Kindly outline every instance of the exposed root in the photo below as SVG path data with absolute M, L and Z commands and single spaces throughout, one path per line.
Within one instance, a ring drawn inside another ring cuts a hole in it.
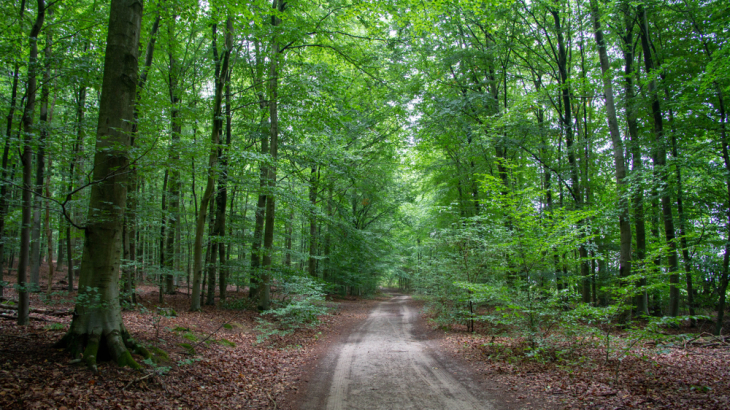
M 53 347 L 66 349 L 72 356 L 71 364 L 82 363 L 96 373 L 98 361 L 111 359 L 122 367 L 126 366 L 135 369 L 142 369 L 141 365 L 132 357 L 132 353 L 138 354 L 146 359 L 151 358 L 152 354 L 143 346 L 137 342 L 124 330 L 116 329 L 105 333 L 96 328 L 88 333 L 78 333 L 72 328 Z

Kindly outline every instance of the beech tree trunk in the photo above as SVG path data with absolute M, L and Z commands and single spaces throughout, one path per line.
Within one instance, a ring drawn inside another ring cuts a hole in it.
M 50 63 L 53 38 L 52 37 L 52 30 L 50 27 L 46 29 L 46 42 L 44 50 L 44 63 L 43 84 L 41 94 L 41 103 L 39 121 L 40 130 L 39 131 L 38 148 L 36 156 L 36 171 L 34 191 L 35 191 L 35 204 L 33 208 L 33 212 L 31 236 L 31 250 L 30 254 L 31 260 L 30 277 L 30 281 L 34 288 L 34 291 L 38 291 L 40 286 L 41 242 L 41 210 L 43 201 L 40 195 L 43 189 L 44 182 L 45 160 L 45 146 L 50 124 L 48 117 L 49 104 L 51 81 L 51 67 Z M 49 9 L 47 13 L 49 21 L 52 16 L 53 9 Z
M 232 47 L 232 34 L 233 26 L 232 19 L 229 17 L 226 24 L 226 41 L 225 50 L 222 55 L 221 74 L 215 85 L 213 127 L 211 136 L 212 144 L 209 160 L 208 176 L 205 190 L 201 199 L 200 210 L 197 216 L 194 249 L 193 288 L 191 302 L 191 310 L 196 311 L 201 309 L 201 295 L 202 257 L 202 242 L 208 208 L 213 193 L 216 173 L 215 167 L 218 161 L 218 147 L 222 122 L 215 120 L 221 117 L 222 113 L 223 85 L 223 80 L 227 75 L 229 64 L 230 51 Z M 216 27 L 214 24 L 213 29 L 213 36 L 215 39 L 216 33 Z
M 16 108 L 17 100 L 17 94 L 20 64 L 17 61 L 14 66 L 11 93 L 9 113 L 6 119 L 6 128 L 5 141 L 2 159 L 2 167 L 0 183 L 0 298 L 4 293 L 4 287 L 2 286 L 4 274 L 4 269 L 3 264 L 5 252 L 5 241 L 4 237 L 5 223 L 5 218 L 7 214 L 8 206 L 7 196 L 8 192 L 6 183 L 10 149 L 11 149 L 11 135 Z M 25 9 L 25 0 L 21 0 L 18 22 L 22 21 Z
M 30 47 L 26 96 L 26 104 L 23 114 L 22 124 L 23 128 L 23 149 L 21 159 L 23 166 L 22 217 L 21 222 L 20 251 L 17 275 L 18 293 L 18 325 L 25 325 L 29 324 L 29 284 L 27 280 L 27 270 L 29 261 L 32 200 L 31 190 L 33 189 L 32 182 L 32 150 L 33 118 L 35 107 L 37 84 L 36 76 L 38 51 L 37 44 L 37 38 L 40 33 L 45 17 L 45 5 L 44 0 L 37 0 L 37 17 L 29 35 Z
M 263 245 L 264 249 L 262 264 L 261 287 L 259 291 L 259 310 L 270 310 L 270 270 L 272 265 L 275 213 L 275 199 L 274 192 L 276 185 L 276 175 L 277 169 L 276 164 L 278 152 L 278 77 L 279 47 L 278 39 L 276 33 L 272 37 L 269 72 L 269 92 L 270 146 L 270 154 L 272 163 L 268 168 L 268 184 Z M 286 3 L 281 0 L 274 0 L 271 7 L 283 13 Z M 280 25 L 281 19 L 273 15 L 270 20 L 274 30 Z
M 678 260 L 676 247 L 674 223 L 672 213 L 672 204 L 666 164 L 666 156 L 665 139 L 663 127 L 663 120 L 656 82 L 653 78 L 649 84 L 649 92 L 651 100 L 651 108 L 653 119 L 653 129 L 656 145 L 655 166 L 660 186 L 659 190 L 666 241 L 668 249 L 667 256 L 670 287 L 669 310 L 668 315 L 674 317 L 678 315 L 679 307 L 679 289 Z M 643 6 L 639 4 L 638 11 L 638 19 L 640 26 L 641 41 L 647 75 L 652 76 L 655 71 L 646 13 Z
M 616 113 L 612 83 L 612 77 L 604 38 L 600 22 L 601 15 L 597 0 L 591 0 L 590 4 L 592 11 L 595 39 L 598 47 L 599 57 L 603 80 L 605 100 L 609 130 L 613 146 L 616 182 L 617 186 L 620 238 L 620 251 L 619 276 L 626 279 L 631 273 L 631 251 L 632 239 L 627 196 L 625 194 L 626 189 L 625 185 L 626 169 L 624 155 L 624 146 L 621 137 Z
M 317 167 L 315 166 L 311 168 L 309 199 L 311 208 L 309 221 L 310 225 L 309 230 L 309 247 L 308 270 L 308 274 L 313 277 L 317 276 L 316 267 L 317 239 L 316 230 L 317 226 L 316 211 L 316 205 L 318 192 L 319 176 Z
M 79 280 L 79 295 L 70 329 L 56 346 L 66 348 L 76 359 L 83 351 L 83 360 L 92 370 L 96 368 L 97 358 L 108 357 L 120 364 L 136 368 L 140 367 L 132 357 L 128 347 L 148 358 L 150 354 L 131 339 L 122 322 L 118 285 L 129 162 L 128 152 L 133 123 L 138 71 L 139 36 L 143 6 L 140 0 L 112 0 L 111 5 L 100 104 L 89 210 L 85 228 L 84 247 Z
M 624 58 L 624 83 L 626 120 L 630 141 L 629 145 L 631 154 L 631 168 L 632 174 L 637 176 L 632 184 L 632 192 L 631 197 L 636 245 L 636 253 L 634 263 L 634 270 L 645 271 L 646 267 L 645 261 L 646 253 L 646 233 L 644 209 L 644 184 L 640 181 L 644 170 L 641 148 L 639 138 L 635 104 L 635 94 L 633 78 L 636 73 L 634 69 L 634 36 L 633 32 L 634 18 L 627 2 L 622 2 L 621 9 L 623 16 L 625 30 L 622 36 L 623 45 L 622 50 Z M 635 298 L 636 312 L 641 315 L 648 315 L 648 294 L 644 288 L 647 284 L 647 278 L 643 277 L 635 283 L 639 290 Z

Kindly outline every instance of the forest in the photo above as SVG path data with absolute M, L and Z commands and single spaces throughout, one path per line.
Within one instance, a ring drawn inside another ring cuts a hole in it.
M 171 349 L 154 345 L 165 328 L 173 338 L 172 318 L 208 314 L 222 323 L 204 332 L 225 331 L 239 314 L 257 328 L 248 336 L 299 344 L 316 334 L 316 324 L 336 323 L 332 299 L 375 298 L 387 286 L 415 296 L 433 326 L 452 332 L 480 358 L 562 364 L 596 348 L 617 376 L 622 362 L 647 355 L 640 349 L 708 348 L 718 369 L 728 364 L 727 294 L 730 277 L 730 151 L 724 94 L 730 93 L 730 9 L 719 0 L 429 0 L 110 0 L 11 0 L 0 3 L 0 109 L 3 119 L 0 188 L 0 322 L 0 347 L 21 343 L 30 331 L 57 361 L 82 364 L 91 375 L 112 361 L 117 368 L 149 368 L 164 388 L 161 365 Z M 730 398 L 724 369 L 724 388 L 688 382 L 694 393 L 720 397 L 724 402 L 702 402 L 701 408 L 722 408 Z M 19 393 L 0 393 L 20 407 L 31 402 Z M 193 358 L 201 337 L 182 348 Z M 146 337 L 136 326 L 149 319 Z M 270 404 L 262 389 L 262 408 Z

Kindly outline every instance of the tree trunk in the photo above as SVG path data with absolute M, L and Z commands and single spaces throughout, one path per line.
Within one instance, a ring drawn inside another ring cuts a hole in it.
M 318 192 L 319 176 L 317 167 L 315 166 L 311 168 L 311 171 L 309 193 L 310 206 L 311 206 L 309 221 L 310 224 L 309 229 L 309 247 L 308 270 L 308 274 L 313 277 L 317 276 L 316 267 L 317 240 L 316 229 L 317 225 L 316 212 L 316 205 Z
M 70 329 L 58 343 L 56 347 L 65 347 L 76 359 L 83 351 L 83 359 L 88 366 L 95 370 L 98 357 L 110 357 L 119 364 L 136 368 L 140 367 L 131 356 L 128 347 L 149 358 L 149 353 L 133 341 L 123 325 L 120 308 L 118 283 L 121 251 L 121 238 L 126 204 L 127 172 L 129 165 L 128 151 L 130 140 L 137 83 L 139 36 L 142 12 L 142 3 L 136 0 L 112 0 L 111 5 L 100 102 L 96 144 L 89 211 L 85 231 L 84 249 L 80 272 L 79 295 Z
M 274 32 L 271 43 L 271 52 L 269 64 L 269 93 L 270 143 L 270 154 L 272 163 L 268 168 L 268 187 L 266 205 L 265 223 L 263 244 L 264 252 L 262 263 L 262 273 L 259 306 L 259 310 L 270 310 L 270 271 L 272 267 L 272 261 L 275 215 L 275 194 L 277 165 L 276 164 L 278 153 L 278 134 L 279 130 L 278 117 L 278 68 L 280 48 L 275 28 L 281 24 L 281 19 L 272 15 L 271 22 Z M 282 0 L 273 0 L 272 8 L 276 9 L 280 12 L 284 11 L 286 3 Z
M 38 52 L 37 39 L 45 18 L 45 5 L 44 0 L 37 0 L 37 17 L 29 35 L 30 43 L 29 63 L 26 96 L 26 106 L 23 113 L 23 149 L 22 153 L 23 173 L 22 212 L 20 243 L 20 251 L 17 275 L 18 293 L 18 325 L 25 325 L 29 324 L 29 284 L 26 278 L 29 258 L 32 200 L 31 192 L 32 188 L 32 150 L 33 116 L 35 108 L 36 91 L 37 85 L 36 77 Z
M 0 185 L 0 298 L 4 293 L 4 286 L 1 285 L 4 283 L 4 271 L 3 264 L 5 252 L 4 243 L 5 219 L 8 209 L 8 203 L 7 198 L 8 192 L 6 183 L 10 149 L 11 149 L 11 136 L 17 101 L 17 90 L 18 86 L 20 65 L 17 61 L 14 66 L 11 93 L 9 113 L 6 119 L 6 135 L 2 159 L 2 167 Z M 21 0 L 18 23 L 22 22 L 25 9 L 25 0 Z
M 558 39 L 557 62 L 560 80 L 562 108 L 563 112 L 562 121 L 565 135 L 566 147 L 568 159 L 573 196 L 579 210 L 583 206 L 583 201 L 574 144 L 574 137 L 572 121 L 572 107 L 568 68 L 568 55 L 559 10 L 555 9 L 551 9 L 549 13 L 553 16 L 554 24 Z M 582 301 L 585 303 L 591 303 L 590 291 L 589 270 L 589 264 L 586 262 L 588 255 L 585 244 L 581 243 L 579 247 L 579 256 L 581 260 L 580 267 Z M 579 227 L 580 231 L 585 224 L 585 221 L 579 221 Z
M 215 87 L 213 125 L 211 137 L 212 143 L 209 159 L 208 177 L 205 191 L 201 199 L 200 210 L 197 217 L 194 247 L 194 256 L 193 287 L 191 305 L 191 310 L 195 311 L 200 310 L 201 304 L 200 289 L 202 269 L 202 242 L 205 225 L 207 209 L 213 193 L 215 178 L 215 169 L 218 158 L 218 147 L 222 122 L 215 120 L 221 117 L 222 113 L 223 85 L 223 80 L 227 75 L 229 64 L 230 51 L 232 47 L 232 20 L 229 16 L 226 26 L 226 41 L 225 50 L 222 55 L 221 74 L 216 82 Z M 213 27 L 213 39 L 217 34 L 217 28 L 215 24 Z
M 634 19 L 627 2 L 622 2 L 621 7 L 624 20 L 625 31 L 622 37 L 623 45 L 622 50 L 625 64 L 624 77 L 625 105 L 627 127 L 630 140 L 630 147 L 632 166 L 631 172 L 634 177 L 631 196 L 636 242 L 636 259 L 639 271 L 646 271 L 645 259 L 646 255 L 646 232 L 644 210 L 644 185 L 641 178 L 644 170 L 636 116 L 635 97 L 633 78 L 635 71 L 633 67 L 634 61 L 634 37 L 633 33 Z M 648 281 L 643 277 L 635 283 L 640 288 L 635 298 L 636 311 L 640 314 L 649 315 L 648 304 L 648 295 L 645 289 Z
M 677 317 L 679 308 L 679 290 L 678 261 L 676 249 L 675 234 L 672 212 L 672 203 L 666 165 L 666 152 L 663 127 L 663 120 L 656 82 L 653 78 L 649 84 L 649 89 L 654 126 L 653 130 L 656 143 L 656 162 L 655 166 L 660 184 L 660 193 L 665 232 L 665 238 L 668 249 L 668 256 L 667 254 L 670 287 L 669 316 Z M 643 5 L 638 5 L 638 18 L 641 30 L 641 40 L 646 71 L 650 78 L 654 73 L 654 62 L 652 56 L 651 44 L 649 36 L 647 17 Z
M 39 131 L 38 145 L 36 157 L 36 176 L 34 188 L 34 202 L 32 218 L 30 261 L 30 282 L 35 291 L 39 291 L 40 281 L 41 247 L 41 209 L 43 202 L 40 194 L 42 191 L 44 182 L 45 160 L 45 147 L 49 126 L 48 115 L 51 80 L 51 63 L 50 65 L 52 45 L 52 30 L 50 27 L 46 29 L 46 42 L 44 52 L 44 65 L 43 82 L 41 94 L 41 103 L 39 121 Z M 48 19 L 52 18 L 53 9 L 47 11 Z
M 163 295 L 165 292 L 165 285 L 166 279 L 169 274 L 167 271 L 168 267 L 168 264 L 166 260 L 166 245 L 165 247 L 166 237 L 167 211 L 167 186 L 169 178 L 169 170 L 165 170 L 165 171 L 161 193 L 161 220 L 159 242 L 159 273 L 158 278 L 159 292 L 158 299 L 159 303 L 163 303 Z
M 721 150 L 726 173 L 726 182 L 728 203 L 727 204 L 726 238 L 725 242 L 722 269 L 719 290 L 718 312 L 715 332 L 716 336 L 721 334 L 723 327 L 726 299 L 726 295 L 728 284 L 730 277 L 729 267 L 730 263 L 730 157 L 727 133 L 727 117 L 722 90 L 717 83 L 714 83 L 717 92 L 720 123 Z
M 218 191 L 216 199 L 216 234 L 218 238 L 219 264 L 219 296 L 221 301 L 226 300 L 227 279 L 226 258 L 226 247 L 223 239 L 226 233 L 226 207 L 227 203 L 228 157 L 232 135 L 231 112 L 231 104 L 230 71 L 226 75 L 225 82 L 226 116 L 226 125 L 225 129 L 226 137 L 226 146 L 219 151 L 221 164 L 218 185 Z M 227 31 L 228 36 L 233 34 Z
M 47 278 L 46 292 L 49 296 L 52 291 L 52 287 L 54 272 L 53 249 L 53 236 L 51 224 L 50 211 L 50 207 L 45 207 L 45 234 L 47 242 L 48 262 L 48 266 L 49 270 Z M 50 198 L 51 194 L 50 188 L 51 180 L 50 175 L 52 167 L 52 162 L 49 155 L 48 164 L 48 170 L 45 181 L 45 196 Z
M 612 77 L 605 43 L 600 23 L 601 16 L 597 0 L 591 0 L 590 4 L 592 11 L 595 38 L 598 47 L 599 57 L 603 80 L 607 117 L 614 155 L 615 175 L 617 185 L 620 237 L 620 249 L 619 276 L 624 279 L 631 274 L 631 247 L 632 243 L 631 230 L 625 180 L 627 172 L 625 167 L 624 148 L 619 129 L 614 100 L 612 84 Z
M 259 297 L 258 293 L 260 279 L 261 249 L 263 238 L 264 220 L 267 198 L 266 191 L 268 171 L 268 164 L 264 161 L 260 161 L 260 166 L 259 193 L 256 206 L 254 230 L 251 248 L 251 257 L 249 277 L 249 298 L 257 301 Z M 255 49 L 256 65 L 254 73 L 255 75 L 255 87 L 259 102 L 259 108 L 263 111 L 267 111 L 268 105 L 263 88 L 264 76 L 263 68 L 264 64 L 264 57 L 258 41 L 254 42 Z M 261 153 L 263 157 L 269 154 L 268 134 L 271 132 L 262 133 L 265 123 L 263 119 L 260 124 L 258 137 L 261 141 Z

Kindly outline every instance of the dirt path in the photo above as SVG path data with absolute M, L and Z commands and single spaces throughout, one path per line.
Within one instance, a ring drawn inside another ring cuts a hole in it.
M 299 406 L 299 410 L 382 409 L 501 409 L 507 407 L 476 380 L 473 374 L 451 358 L 438 352 L 434 343 L 428 340 L 419 340 L 413 333 L 420 312 L 409 296 L 394 295 L 391 299 L 380 303 L 375 307 L 366 320 L 347 337 L 331 348 L 312 376 L 306 393 Z

